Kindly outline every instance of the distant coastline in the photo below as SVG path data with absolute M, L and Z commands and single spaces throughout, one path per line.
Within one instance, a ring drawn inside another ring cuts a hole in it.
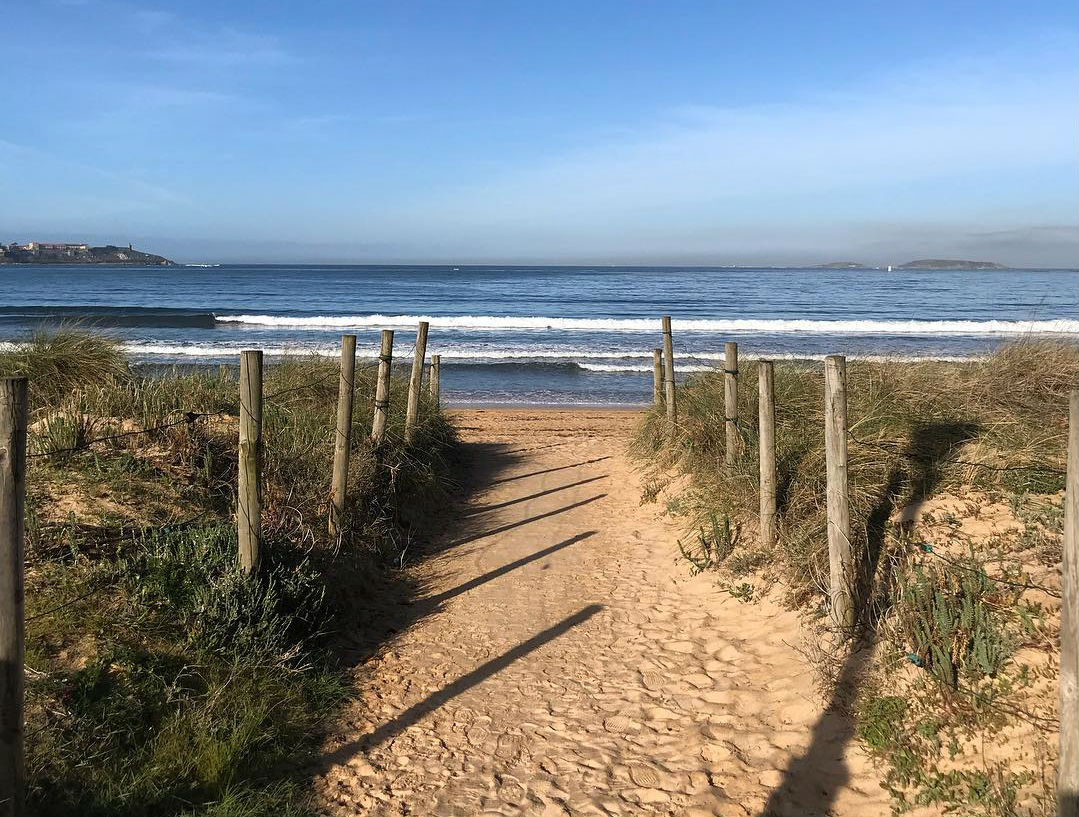
M 888 270 L 912 270 L 951 271 L 1008 270 L 1013 268 L 995 262 L 985 261 L 975 261 L 959 259 L 916 259 L 903 264 L 886 266 Z M 869 266 L 855 261 L 833 261 L 817 265 L 813 268 L 826 269 L 883 269 L 878 266 Z
M 0 264 L 43 265 L 69 264 L 74 265 L 96 264 L 107 265 L 169 266 L 176 265 L 174 261 L 158 255 L 136 250 L 130 244 L 126 247 L 112 245 L 96 246 L 74 243 L 51 243 L 30 241 L 25 244 L 12 243 L 7 245 L 0 245 Z

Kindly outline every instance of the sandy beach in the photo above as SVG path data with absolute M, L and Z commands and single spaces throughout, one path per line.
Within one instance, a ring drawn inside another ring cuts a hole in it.
M 639 414 L 625 411 L 477 410 L 455 411 L 473 481 L 435 553 L 414 568 L 429 594 L 417 604 L 431 611 L 355 670 L 361 696 L 327 745 L 315 778 L 319 808 L 328 815 L 660 815 L 885 814 L 889 801 L 843 714 L 829 711 L 814 688 L 815 672 L 798 648 L 805 639 L 799 618 L 768 598 L 746 605 L 716 586 L 714 576 L 691 576 L 675 545 L 680 530 L 655 504 L 642 505 L 639 476 L 624 450 Z

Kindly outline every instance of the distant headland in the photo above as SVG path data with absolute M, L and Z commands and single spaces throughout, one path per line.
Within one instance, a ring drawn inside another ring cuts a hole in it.
M 888 270 L 940 270 L 944 271 L 969 270 L 1006 270 L 1012 268 L 993 262 L 950 259 L 918 259 L 900 265 L 888 266 Z M 858 262 L 848 261 L 834 261 L 816 265 L 816 268 L 827 269 L 880 269 L 880 267 L 872 267 Z
M 75 243 L 51 243 L 30 241 L 24 244 L 11 243 L 5 246 L 0 243 L 0 264 L 91 264 L 172 266 L 175 262 L 161 256 L 136 250 L 130 244 L 126 247 L 113 245 L 97 246 Z

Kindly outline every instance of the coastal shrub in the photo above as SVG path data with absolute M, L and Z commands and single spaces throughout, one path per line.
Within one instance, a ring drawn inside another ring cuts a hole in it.
M 319 357 L 268 363 L 265 370 L 262 568 L 257 577 L 246 577 L 236 565 L 235 499 L 238 386 L 233 368 L 140 368 L 123 361 L 94 370 L 63 359 L 63 350 L 116 350 L 106 338 L 66 331 L 61 342 L 38 336 L 32 354 L 22 347 L 3 353 L 4 372 L 30 375 L 32 400 L 27 507 L 27 708 L 29 805 L 40 815 L 307 815 L 296 767 L 314 749 L 348 693 L 348 679 L 332 634 L 346 630 L 352 640 L 368 639 L 366 604 L 380 604 L 380 592 L 402 601 L 416 591 L 409 578 L 385 567 L 401 565 L 426 533 L 426 516 L 444 502 L 455 432 L 443 414 L 425 399 L 415 445 L 403 443 L 405 372 L 395 372 L 388 437 L 377 452 L 369 445 L 374 368 L 358 366 L 353 451 L 345 533 L 332 541 L 325 532 L 338 377 L 337 361 Z M 47 385 L 36 367 L 71 376 Z
M 895 626 L 898 636 L 907 646 L 909 659 L 935 676 L 940 683 L 955 689 L 963 677 L 970 679 L 997 675 L 1015 647 L 1015 643 L 1005 632 L 1002 619 L 1020 603 L 1021 591 L 1015 572 L 1009 573 L 1005 584 L 990 577 L 981 562 L 972 556 L 960 562 L 940 566 L 918 562 L 903 576 L 895 606 Z

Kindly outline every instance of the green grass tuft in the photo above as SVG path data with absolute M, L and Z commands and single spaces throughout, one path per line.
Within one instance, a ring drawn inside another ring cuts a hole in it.
M 310 813 L 295 768 L 313 751 L 349 693 L 348 677 L 333 649 L 332 633 L 345 628 L 360 638 L 364 620 L 355 607 L 376 586 L 405 599 L 413 589 L 396 571 L 426 534 L 426 519 L 444 500 L 455 436 L 445 416 L 424 400 L 416 445 L 402 441 L 406 380 L 394 377 L 387 440 L 378 452 L 367 441 L 372 417 L 373 371 L 358 371 L 349 500 L 344 535 L 331 542 L 326 533 L 338 374 L 336 361 L 313 357 L 265 367 L 262 571 L 256 579 L 245 577 L 236 565 L 235 498 L 238 387 L 232 370 L 141 371 L 130 366 L 107 337 L 64 329 L 0 354 L 0 373 L 30 376 L 32 404 L 28 482 L 27 657 L 27 757 L 31 812 L 43 815 L 297 815 Z

